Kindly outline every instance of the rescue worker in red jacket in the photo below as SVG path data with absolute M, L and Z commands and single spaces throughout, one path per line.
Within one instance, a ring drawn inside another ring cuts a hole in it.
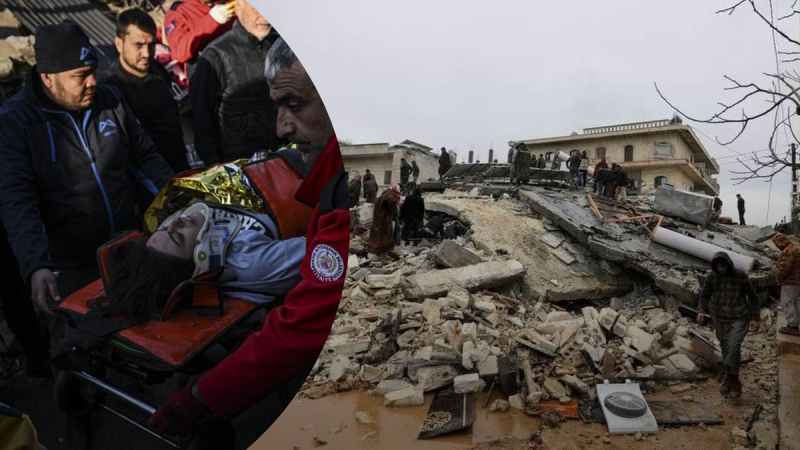
M 256 403 L 312 365 L 318 357 L 329 334 L 336 314 L 344 283 L 349 243 L 349 223 L 348 194 L 342 158 L 330 119 L 316 89 L 304 68 L 283 39 L 278 39 L 267 56 L 267 78 L 272 98 L 278 106 L 277 134 L 296 144 L 306 162 L 315 164 L 294 196 L 297 200 L 315 207 L 307 233 L 307 250 L 300 269 L 301 283 L 285 297 L 284 304 L 270 311 L 261 331 L 254 333 L 233 353 L 191 386 L 186 386 L 176 393 L 151 416 L 148 425 L 161 433 L 185 435 L 209 412 L 222 419 L 230 419 Z
M 173 58 L 183 65 L 185 69 L 196 59 L 202 49 L 232 28 L 234 21 L 234 2 L 224 3 L 217 0 L 184 0 L 175 2 L 165 14 L 163 28 L 158 30 L 157 37 L 163 44 L 169 47 Z

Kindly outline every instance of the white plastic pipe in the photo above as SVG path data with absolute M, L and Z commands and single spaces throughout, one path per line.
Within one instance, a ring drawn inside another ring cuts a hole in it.
M 560 150 L 557 150 L 554 156 L 563 162 L 567 161 L 569 158 L 569 154 L 566 153 Z
M 754 258 L 748 257 L 709 243 L 704 242 L 684 235 L 662 227 L 658 227 L 653 235 L 653 242 L 663 245 L 706 261 L 711 262 L 714 255 L 718 252 L 726 252 L 733 262 L 735 269 L 747 273 L 752 269 L 755 263 Z

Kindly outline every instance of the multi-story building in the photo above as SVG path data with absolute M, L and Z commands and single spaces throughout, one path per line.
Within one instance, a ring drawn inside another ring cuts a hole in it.
M 572 133 L 571 135 L 509 142 L 510 146 L 521 142 L 534 155 L 544 154 L 549 162 L 557 150 L 569 153 L 575 150 L 587 152 L 591 165 L 596 164 L 604 155 L 609 165 L 615 161 L 624 168 L 631 179 L 640 180 L 643 193 L 660 185 L 670 185 L 680 189 L 714 195 L 719 195 L 719 185 L 714 176 L 719 174 L 720 169 L 718 164 L 705 149 L 691 128 L 675 119 L 623 124 L 583 129 L 582 133 Z
M 380 192 L 391 184 L 400 182 L 400 159 L 404 158 L 410 163 L 415 160 L 420 168 L 419 182 L 430 179 L 438 179 L 438 155 L 432 152 L 431 148 L 409 140 L 393 145 L 386 143 L 350 144 L 341 144 L 340 147 L 343 158 L 345 170 L 349 173 L 356 171 L 363 176 L 368 168 L 375 176 Z

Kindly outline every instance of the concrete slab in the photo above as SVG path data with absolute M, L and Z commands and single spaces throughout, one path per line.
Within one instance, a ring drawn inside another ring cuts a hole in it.
M 778 419 L 780 430 L 780 450 L 800 450 L 800 391 L 797 387 L 797 381 L 800 377 L 800 355 L 794 355 L 786 354 L 778 358 L 778 376 L 779 392 Z
M 776 331 L 776 339 L 778 346 L 778 353 L 779 357 L 782 355 L 796 355 L 800 356 L 800 337 L 783 334 L 778 332 L 777 330 L 788 325 L 785 316 L 782 311 L 778 313 Z
M 435 298 L 447 295 L 451 286 L 460 286 L 471 291 L 493 288 L 503 286 L 524 275 L 525 269 L 518 261 L 510 260 L 508 261 L 496 261 L 477 264 L 461 268 L 436 270 L 411 276 L 408 280 L 412 287 L 408 290 L 411 296 L 418 299 Z

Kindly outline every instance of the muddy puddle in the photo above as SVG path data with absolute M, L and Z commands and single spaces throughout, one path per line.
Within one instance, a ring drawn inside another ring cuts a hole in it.
M 296 449 L 356 449 L 387 450 L 430 449 L 441 450 L 460 449 L 506 436 L 510 436 L 525 439 L 540 428 L 538 420 L 515 411 L 504 413 L 491 413 L 488 408 L 481 408 L 486 394 L 475 396 L 475 422 L 473 426 L 462 431 L 428 440 L 416 440 L 433 395 L 428 393 L 425 405 L 410 407 L 383 407 L 383 397 L 372 396 L 362 392 L 349 392 L 334 395 L 315 400 L 301 399 L 294 400 L 267 432 L 254 444 L 253 448 Z M 360 415 L 373 423 L 362 423 L 355 417 L 358 410 Z

